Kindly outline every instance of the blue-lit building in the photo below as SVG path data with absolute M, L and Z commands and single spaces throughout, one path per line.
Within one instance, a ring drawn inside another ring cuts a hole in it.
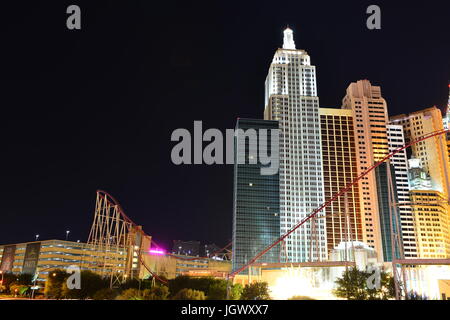
M 266 129 L 269 137 L 271 130 L 278 129 L 278 121 L 247 119 L 237 119 L 234 149 L 234 191 L 232 251 L 232 270 L 236 270 L 244 265 L 258 253 L 280 237 L 280 204 L 279 173 L 268 175 L 262 175 L 260 169 L 264 167 L 259 160 L 259 149 L 255 149 L 260 138 L 261 129 Z M 257 261 L 259 262 L 279 262 L 279 246 L 276 246 Z M 268 137 L 267 144 L 268 153 L 275 152 L 278 160 L 278 149 L 272 148 L 270 140 Z M 250 138 L 245 134 L 257 134 L 258 139 Z M 258 158 L 255 160 L 255 153 L 249 150 L 258 150 Z M 246 159 L 242 163 L 238 163 L 238 159 Z M 247 274 L 246 270 L 240 274 Z
M 394 167 L 390 165 L 390 170 L 388 170 L 388 164 L 385 162 L 378 166 L 375 170 L 377 185 L 377 192 L 379 208 L 380 229 L 384 262 L 391 262 L 393 254 L 392 251 L 392 231 L 393 231 L 399 235 L 399 240 L 402 241 L 401 236 L 401 232 L 399 227 L 400 217 L 397 206 L 392 206 L 392 230 L 391 228 L 391 220 L 389 206 L 398 203 L 398 197 Z M 388 186 L 389 182 L 388 177 L 389 172 L 391 176 L 393 191 L 393 198 L 390 200 Z M 396 259 L 400 258 L 398 245 L 396 247 Z

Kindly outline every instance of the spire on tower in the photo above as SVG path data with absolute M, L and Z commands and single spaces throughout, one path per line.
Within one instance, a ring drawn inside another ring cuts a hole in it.
M 283 45 L 283 49 L 296 49 L 296 48 L 293 36 L 293 31 L 288 26 L 284 31 Z
M 448 85 L 449 91 L 449 95 L 447 108 L 447 112 L 449 112 L 450 110 L 449 111 L 450 107 L 450 81 Z
M 444 117 L 443 118 L 444 129 L 449 129 L 450 127 L 450 81 L 448 85 L 449 90 L 449 94 L 448 103 L 446 108 Z

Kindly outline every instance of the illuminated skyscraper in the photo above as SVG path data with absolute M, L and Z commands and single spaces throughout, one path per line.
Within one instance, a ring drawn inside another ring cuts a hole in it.
M 448 198 L 450 165 L 449 167 L 447 144 L 445 136 L 439 135 L 414 144 L 411 149 L 411 157 L 409 165 L 410 198 L 413 216 L 416 227 L 417 248 L 418 258 L 444 258 L 449 257 L 450 249 L 449 239 L 450 235 Z M 407 143 L 413 141 L 426 134 L 443 129 L 443 121 L 441 112 L 436 106 L 404 115 L 399 115 L 390 118 L 390 123 L 402 125 Z
M 238 119 L 236 126 L 237 132 L 234 145 L 235 150 L 234 181 L 233 231 L 232 238 L 232 264 L 233 270 L 237 270 L 244 265 L 258 253 L 279 238 L 280 226 L 279 205 L 280 201 L 279 186 L 279 174 L 261 175 L 261 162 L 253 163 L 249 160 L 255 156 L 249 151 L 258 149 L 258 141 L 247 137 L 246 132 L 255 132 L 253 136 L 259 138 L 259 129 L 269 130 L 278 129 L 278 122 L 254 119 Z M 257 261 L 259 262 L 279 262 L 279 245 L 274 247 Z M 270 139 L 266 147 L 273 152 Z M 239 156 L 246 160 L 245 163 L 238 163 Z M 245 270 L 242 274 L 247 274 L 249 270 Z
M 354 120 L 354 128 L 356 139 L 356 149 L 358 168 L 358 175 L 362 174 L 375 163 L 383 159 L 389 152 L 386 126 L 388 118 L 386 101 L 381 95 L 381 90 L 379 86 L 372 86 L 368 80 L 360 80 L 355 83 L 351 83 L 347 89 L 346 95 L 343 99 L 342 109 L 351 109 Z M 378 255 L 378 259 L 382 262 L 383 258 L 379 213 L 375 172 L 373 170 L 363 178 L 359 184 L 361 210 L 362 216 L 363 241 L 375 249 Z
M 393 257 L 393 248 L 395 245 L 395 256 L 397 259 L 401 258 L 399 245 L 403 247 L 401 240 L 401 231 L 399 227 L 400 223 L 398 208 L 391 205 L 394 203 L 398 203 L 397 189 L 394 169 L 393 165 L 388 162 L 384 162 L 374 170 L 377 184 L 378 214 L 380 225 L 380 229 L 382 245 L 383 262 L 391 262 Z M 391 196 L 389 186 L 391 182 L 392 191 Z
M 306 51 L 296 49 L 292 30 L 288 28 L 284 32 L 283 47 L 276 51 L 269 69 L 265 84 L 265 105 L 264 118 L 270 120 L 278 120 L 280 128 L 280 231 L 284 234 L 324 202 L 324 195 L 319 107 L 319 100 L 317 93 L 315 68 L 311 63 L 310 58 Z M 326 228 L 324 219 L 314 219 L 315 225 L 315 256 L 310 257 L 311 230 L 313 226 L 310 222 L 298 229 L 287 238 L 285 243 L 288 261 L 299 262 L 311 260 L 327 260 L 327 249 Z M 319 217 L 324 215 L 320 212 Z
M 421 165 L 431 178 L 432 189 L 441 192 L 448 198 L 449 182 L 450 167 L 448 155 L 447 144 L 445 136 L 441 135 L 416 143 L 411 147 L 412 153 L 412 157 L 420 159 Z M 389 121 L 393 124 L 402 125 L 405 135 L 405 139 L 407 143 L 416 140 L 425 134 L 440 130 L 443 130 L 443 121 L 441 112 L 437 107 L 433 107 L 414 112 L 407 115 L 404 114 L 391 117 Z
M 412 258 L 417 257 L 417 248 L 416 239 L 415 224 L 409 197 L 408 163 L 406 150 L 402 150 L 390 158 L 390 163 L 393 165 L 395 174 L 395 179 L 397 190 L 398 202 L 397 206 L 399 211 L 400 219 L 400 224 L 404 249 L 405 258 Z M 387 130 L 389 150 L 391 152 L 404 146 L 405 142 L 403 128 L 401 125 L 387 125 Z
M 345 109 L 320 108 L 321 129 L 322 139 L 323 169 L 323 175 L 325 191 L 325 198 L 330 199 L 346 186 L 357 178 L 358 169 L 352 111 Z M 329 253 L 338 246 L 342 241 L 362 241 L 362 227 L 359 188 L 355 185 L 346 194 L 330 204 L 325 210 L 326 216 L 326 225 L 328 248 Z
M 441 192 L 433 190 L 411 190 L 411 200 L 414 205 L 412 206 L 417 226 L 417 234 L 418 258 L 450 258 L 450 235 L 449 206 L 447 198 Z

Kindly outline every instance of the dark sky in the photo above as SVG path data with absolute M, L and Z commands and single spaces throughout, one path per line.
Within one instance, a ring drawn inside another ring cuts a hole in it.
M 193 129 L 193 120 L 202 120 L 205 128 L 233 128 L 237 117 L 262 118 L 265 77 L 274 52 L 282 42 L 282 31 L 287 24 L 294 30 L 297 48 L 306 49 L 317 68 L 318 90 L 322 107 L 339 107 L 349 82 L 367 78 L 381 87 L 391 115 L 434 105 L 445 106 L 448 94 L 447 82 L 450 78 L 450 1 L 376 1 L 382 11 L 382 30 L 371 31 L 366 28 L 366 9 L 373 1 L 133 1 L 18 1 L 2 4 L 0 22 L 1 91 L 0 243 L 32 241 L 38 232 L 42 239 L 64 238 L 66 229 L 71 230 L 71 239 L 86 241 L 93 216 L 96 189 L 106 190 L 119 200 L 128 215 L 159 242 L 168 245 L 174 239 L 197 240 L 225 245 L 231 237 L 232 203 L 232 166 L 176 166 L 171 163 L 171 132 L 177 128 Z M 82 12 L 82 31 L 71 31 L 66 28 L 66 7 L 71 4 L 80 5 Z

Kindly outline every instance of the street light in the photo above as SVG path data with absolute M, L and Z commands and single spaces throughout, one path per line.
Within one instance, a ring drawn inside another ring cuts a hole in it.
M 34 277 L 32 290 L 31 299 L 35 299 L 34 298 L 36 287 L 36 283 L 39 276 L 39 273 L 43 271 L 54 269 L 53 265 L 52 267 L 44 268 L 39 270 L 37 267 L 35 273 Z M 52 275 L 54 278 L 56 275 L 55 271 Z M 50 272 L 49 270 L 48 276 L 50 277 Z
M 66 242 L 68 239 L 68 235 L 69 237 L 70 230 L 67 230 L 66 233 Z
M 35 240 L 38 241 L 40 235 L 38 234 L 35 235 Z

